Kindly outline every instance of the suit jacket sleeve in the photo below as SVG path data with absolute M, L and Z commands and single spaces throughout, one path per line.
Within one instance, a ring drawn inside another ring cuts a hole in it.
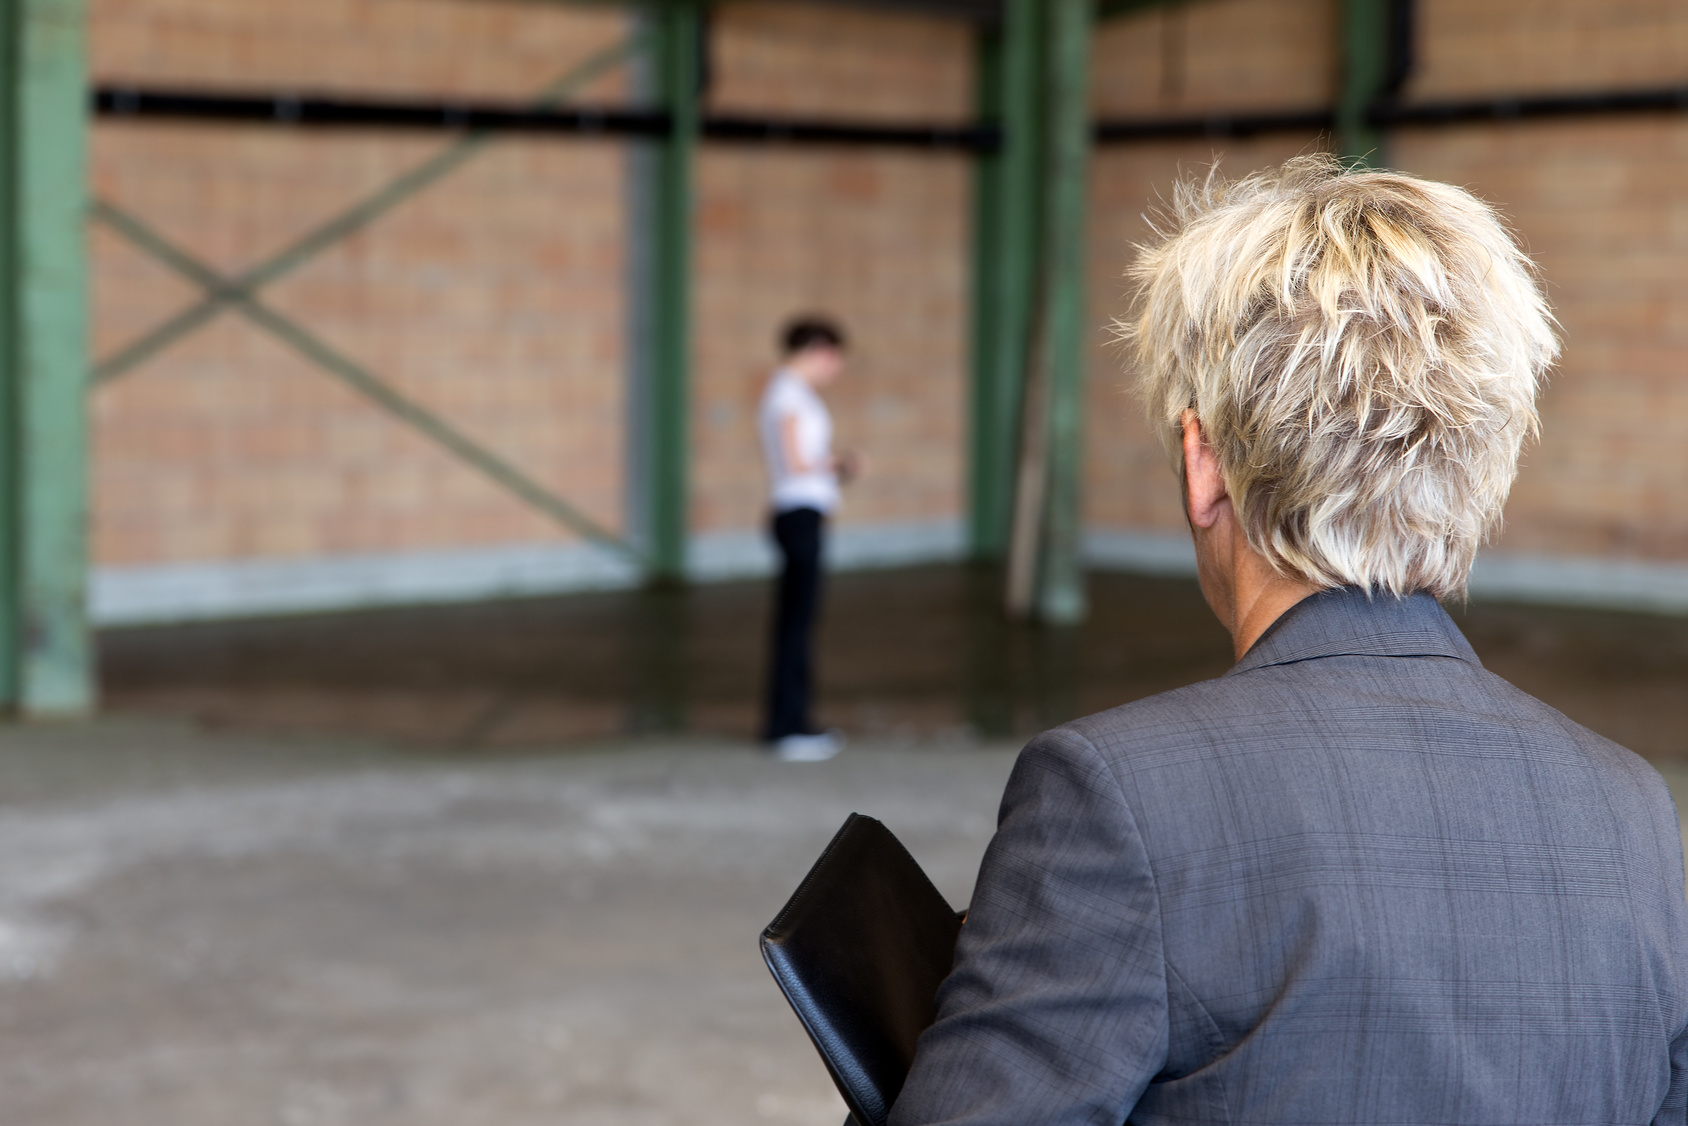
M 1660 797 L 1655 823 L 1659 850 L 1666 858 L 1663 868 L 1671 878 L 1667 891 L 1670 905 L 1671 945 L 1676 972 L 1660 977 L 1677 982 L 1684 980 L 1684 967 L 1688 967 L 1688 910 L 1684 903 L 1688 900 L 1681 843 L 1682 819 L 1661 778 L 1653 780 Z M 1684 1021 L 1683 1004 L 1680 997 L 1673 1013 L 1679 1025 L 1670 1045 L 1670 1083 L 1665 1101 L 1653 1120 L 1653 1126 L 1688 1126 L 1688 1022 Z
M 1672 1042 L 1670 1050 L 1671 1078 L 1669 1094 L 1664 1104 L 1653 1120 L 1653 1126 L 1681 1126 L 1688 1121 L 1688 1089 L 1688 1033 L 1682 1033 Z
M 951 974 L 940 990 L 937 1022 L 922 1036 L 910 1075 L 890 1115 L 891 1126 L 1077 1124 L 1119 1126 L 1166 1060 L 1168 1045 L 1166 978 L 1156 889 L 1144 846 L 1116 776 L 1085 737 L 1067 728 L 1040 735 L 1021 753 L 1005 793 L 996 834 L 987 850 Z

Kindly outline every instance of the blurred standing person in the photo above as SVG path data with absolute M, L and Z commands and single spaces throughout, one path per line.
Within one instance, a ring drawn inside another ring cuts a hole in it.
M 821 570 L 826 521 L 840 503 L 840 485 L 858 475 L 861 461 L 852 453 L 832 454 L 832 418 L 818 391 L 833 382 L 844 369 L 845 338 L 838 324 L 822 317 L 802 317 L 791 322 L 782 333 L 783 362 L 768 382 L 759 410 L 759 430 L 770 481 L 772 534 L 783 559 L 778 583 L 764 736 L 776 756 L 785 761 L 823 761 L 839 752 L 843 741 L 837 732 L 817 730 L 812 721 L 812 635 L 821 589 Z

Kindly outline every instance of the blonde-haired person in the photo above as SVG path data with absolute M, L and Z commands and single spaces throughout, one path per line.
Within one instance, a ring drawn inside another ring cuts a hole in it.
M 1524 444 L 1536 429 L 1535 392 L 1558 347 L 1533 267 L 1491 208 L 1464 190 L 1391 172 L 1346 172 L 1331 158 L 1310 157 L 1231 183 L 1216 177 L 1180 186 L 1163 229 L 1136 261 L 1136 312 L 1125 327 L 1147 404 L 1179 468 L 1205 597 L 1233 636 L 1238 662 L 1228 675 L 1092 716 L 1038 736 L 1016 763 L 938 1010 L 891 1116 L 892 1126 L 1154 1122 L 1389 1123 L 1683 1123 L 1688 1109 L 1688 916 L 1679 821 L 1662 779 L 1641 760 L 1486 672 L 1435 596 L 1460 597 L 1476 550 L 1496 526 Z

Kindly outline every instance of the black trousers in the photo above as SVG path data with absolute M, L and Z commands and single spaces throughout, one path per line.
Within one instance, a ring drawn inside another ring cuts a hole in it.
M 771 741 L 795 734 L 814 733 L 811 712 L 812 672 L 812 637 L 821 589 L 821 560 L 826 517 L 814 508 L 799 508 L 774 514 L 772 533 L 784 559 L 776 594 L 765 738 Z

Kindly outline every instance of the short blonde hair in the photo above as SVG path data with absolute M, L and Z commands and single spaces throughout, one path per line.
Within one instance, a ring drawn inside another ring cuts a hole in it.
M 1231 183 L 1216 174 L 1184 183 L 1130 272 L 1137 286 L 1133 314 L 1118 326 L 1133 350 L 1149 415 L 1181 467 L 1182 412 L 1193 409 L 1211 443 L 1247 541 L 1280 572 L 1325 587 L 1352 584 L 1401 596 L 1424 589 L 1444 598 L 1461 595 L 1476 552 L 1497 527 L 1524 441 L 1537 433 L 1536 392 L 1558 349 L 1553 323 L 1531 263 L 1492 208 L 1463 189 L 1392 172 L 1346 171 L 1334 157 L 1302 157 Z

